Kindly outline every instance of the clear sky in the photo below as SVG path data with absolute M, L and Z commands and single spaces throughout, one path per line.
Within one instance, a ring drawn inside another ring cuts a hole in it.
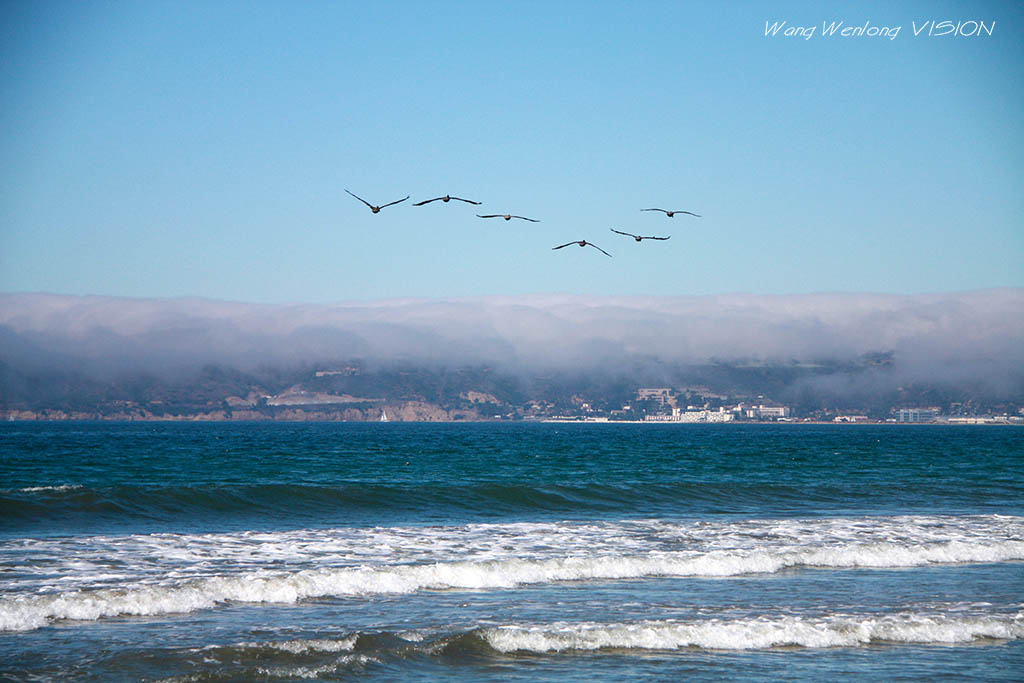
M 271 303 L 567 292 L 592 295 L 685 295 L 727 293 L 891 292 L 907 294 L 1024 285 L 1024 4 L 1007 2 L 346 2 L 29 2 L 0 2 L 0 291 L 156 297 L 192 296 Z M 992 36 L 929 36 L 930 21 L 994 24 Z M 896 37 L 823 35 L 823 23 L 900 30 Z M 411 203 L 448 193 L 485 202 L 479 207 L 453 202 L 414 207 Z M 375 215 L 344 192 L 346 188 L 376 204 L 412 197 Z M 508 212 L 538 218 L 540 223 L 478 219 L 473 214 Z M 614 255 L 611 260 L 592 248 L 550 249 L 577 238 L 590 240 Z M 611 228 L 672 239 L 639 243 L 609 232 Z M 702 219 L 640 212 L 649 207 L 692 210 Z M 816 28 L 809 38 L 782 35 L 791 26 Z M 785 21 L 778 35 L 766 36 L 766 24 Z

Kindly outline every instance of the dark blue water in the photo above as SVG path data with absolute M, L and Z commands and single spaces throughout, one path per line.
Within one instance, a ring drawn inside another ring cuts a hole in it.
M 605 424 L 380 424 L 6 423 L 0 431 L 0 671 L 16 679 L 336 680 L 341 678 L 562 680 L 567 679 L 937 679 L 1022 680 L 1024 649 L 1024 429 L 1005 427 Z

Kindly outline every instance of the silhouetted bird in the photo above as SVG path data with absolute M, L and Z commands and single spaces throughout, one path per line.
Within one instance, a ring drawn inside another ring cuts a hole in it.
M 650 236 L 642 236 L 636 235 L 629 233 L 616 230 L 612 228 L 611 231 L 618 234 L 627 236 L 631 237 L 639 242 L 645 239 L 656 240 L 665 240 L 670 239 L 671 236 L 662 237 Z
M 557 250 L 575 244 L 581 247 L 591 246 L 605 254 L 607 256 L 611 257 L 611 255 L 596 245 L 592 243 L 585 240 L 579 240 L 577 241 L 572 241 L 568 243 L 557 246 L 552 248 L 552 250 Z
M 701 216 L 692 212 L 688 211 L 673 210 L 673 211 L 657 208 L 647 208 L 640 211 L 660 211 L 664 213 L 669 217 L 673 217 L 677 213 L 686 214 L 691 215 L 697 217 L 701 217 Z
M 504 214 L 482 215 L 477 214 L 478 217 L 483 218 L 502 218 L 507 221 L 513 218 L 521 219 L 532 222 L 540 222 L 539 220 L 516 215 Z
M 415 206 L 421 206 L 436 201 L 440 200 L 446 203 L 452 200 L 460 201 L 475 205 L 479 205 L 483 202 L 479 202 L 448 195 L 426 200 L 412 204 Z
M 357 199 L 369 207 L 374 214 L 378 213 L 381 209 L 407 200 L 410 197 L 408 196 L 402 199 L 391 202 L 390 203 L 378 206 L 374 206 L 365 200 L 352 193 L 346 189 L 345 191 L 349 194 Z

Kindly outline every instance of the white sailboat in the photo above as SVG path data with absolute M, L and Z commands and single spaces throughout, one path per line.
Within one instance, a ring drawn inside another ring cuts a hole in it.
M 382 408 L 382 410 L 379 422 L 387 422 L 388 418 L 385 411 Z

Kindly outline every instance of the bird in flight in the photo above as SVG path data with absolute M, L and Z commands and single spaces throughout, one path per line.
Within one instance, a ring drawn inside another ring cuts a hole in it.
M 572 241 L 552 248 L 552 250 L 557 250 L 574 244 L 583 247 L 590 246 L 596 248 L 607 256 L 611 257 L 611 254 L 610 254 L 594 244 L 585 240 L 579 240 L 577 241 Z
M 474 200 L 465 199 L 448 195 L 426 200 L 412 204 L 415 206 L 421 206 L 436 201 L 440 200 L 446 203 L 452 200 L 460 201 L 475 205 L 479 205 L 483 202 L 472 201 Z
M 630 233 L 619 231 L 613 228 L 612 227 L 611 231 L 618 234 L 628 236 L 634 238 L 638 243 L 645 239 L 658 240 L 665 240 L 670 239 L 671 235 L 666 237 L 646 236 L 635 235 Z
M 701 216 L 692 212 L 688 211 L 673 210 L 671 211 L 659 208 L 649 208 L 645 209 L 642 209 L 642 211 L 660 211 L 664 213 L 669 217 L 673 217 L 676 213 L 685 214 L 691 215 L 697 217 L 701 217 Z
M 390 203 L 378 206 L 374 206 L 365 200 L 345 189 L 346 192 L 360 201 L 370 208 L 373 214 L 379 213 L 381 209 L 401 202 L 406 200 L 410 197 L 408 196 L 402 199 L 391 202 Z
M 477 214 L 477 217 L 484 218 L 502 218 L 507 221 L 513 218 L 521 219 L 532 222 L 540 222 L 539 220 L 520 216 L 507 214 L 503 214 L 481 215 Z

